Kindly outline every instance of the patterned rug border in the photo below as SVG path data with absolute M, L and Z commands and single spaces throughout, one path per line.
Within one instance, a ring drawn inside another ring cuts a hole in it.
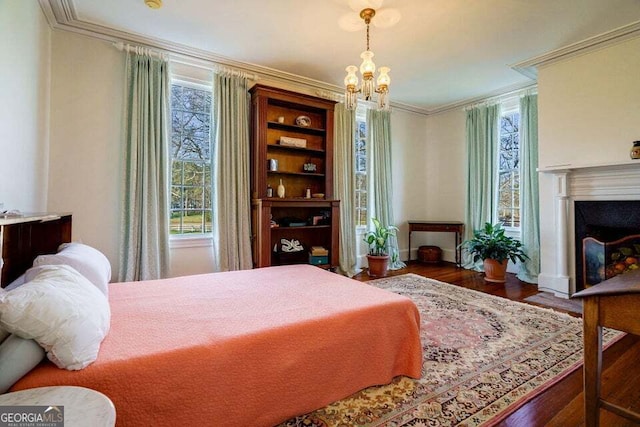
M 491 427 L 503 421 L 527 403 L 570 375 L 583 365 L 584 356 L 579 357 L 579 358 L 560 370 L 561 372 L 517 398 L 507 407 L 495 414 L 495 416 L 480 424 L 484 427 Z M 512 300 L 491 294 L 426 277 L 412 273 L 404 273 L 406 274 L 385 277 L 371 280 L 367 282 L 379 282 L 407 277 L 424 280 L 437 283 L 446 287 L 451 287 L 471 293 L 477 294 L 487 298 L 502 301 L 506 300 L 514 304 L 525 306 L 530 309 L 551 313 L 557 316 L 564 317 L 582 323 L 582 318 L 570 315 L 566 313 L 550 308 L 542 307 L 524 302 Z M 617 330 L 618 334 L 607 342 L 603 344 L 603 351 L 623 338 L 626 334 Z M 504 396 L 511 395 L 516 395 L 519 390 L 542 375 L 533 378 L 517 388 L 509 392 Z M 380 424 L 375 424 L 375 426 L 382 426 L 389 420 L 382 420 Z M 464 422 L 458 425 L 464 426 Z M 487 406 L 492 406 L 495 402 Z
M 503 301 L 507 300 L 512 303 L 529 307 L 542 311 L 550 312 L 556 315 L 566 316 L 573 319 L 577 319 L 581 320 L 581 317 L 572 316 L 564 312 L 556 310 L 550 307 L 543 307 L 525 302 L 513 300 L 503 297 L 495 295 L 453 284 L 422 276 L 414 273 L 404 273 L 406 274 L 384 277 L 371 280 L 364 283 L 369 283 L 394 279 L 397 279 L 409 276 L 413 278 L 425 279 L 429 281 L 463 290 L 472 293 L 478 294 L 489 298 Z

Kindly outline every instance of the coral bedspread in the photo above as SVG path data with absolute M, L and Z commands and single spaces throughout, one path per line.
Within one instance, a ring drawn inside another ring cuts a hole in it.
M 184 277 L 153 281 L 111 284 L 109 297 L 112 309 L 111 329 L 101 348 L 98 360 L 84 370 L 72 372 L 58 369 L 49 363 L 43 363 L 14 386 L 13 390 L 49 385 L 78 385 L 101 391 L 112 399 L 116 408 L 118 426 L 170 426 L 181 425 L 268 426 L 324 406 L 368 386 L 387 383 L 396 375 L 420 376 L 422 356 L 419 334 L 419 314 L 412 300 L 311 266 L 298 265 Z

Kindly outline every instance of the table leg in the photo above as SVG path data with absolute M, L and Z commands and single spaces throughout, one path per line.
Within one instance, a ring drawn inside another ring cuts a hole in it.
M 408 241 L 408 261 L 406 262 L 410 262 L 411 260 L 411 232 L 412 234 L 411 228 L 409 228 Z
M 602 358 L 602 328 L 599 324 L 599 297 L 588 297 L 583 300 L 583 328 L 584 350 L 584 409 L 585 423 L 586 427 L 599 427 L 599 415 L 600 393 Z

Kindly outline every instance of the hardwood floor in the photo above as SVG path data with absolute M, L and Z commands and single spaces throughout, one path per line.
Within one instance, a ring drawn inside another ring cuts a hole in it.
M 582 369 L 578 369 L 521 407 L 498 425 L 510 427 L 548 426 L 571 427 L 584 426 L 582 383 Z M 640 412 L 640 338 L 628 335 L 603 352 L 602 392 L 603 398 L 633 411 Z M 538 293 L 537 286 L 520 281 L 513 275 L 509 273 L 506 284 L 501 285 L 485 283 L 481 273 L 456 267 L 450 263 L 443 263 L 439 265 L 428 265 L 412 262 L 406 269 L 390 272 L 389 276 L 411 273 L 518 301 L 526 302 L 525 298 Z M 600 418 L 600 425 L 605 427 L 610 426 L 621 427 L 638 425 L 601 409 Z M 353 278 L 363 281 L 372 280 L 364 271 Z M 565 313 L 578 317 L 579 315 L 565 311 Z

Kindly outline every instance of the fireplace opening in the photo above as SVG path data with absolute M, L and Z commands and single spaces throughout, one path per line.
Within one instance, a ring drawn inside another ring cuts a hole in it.
M 575 201 L 574 205 L 575 221 L 575 239 L 576 291 L 580 290 L 627 271 L 640 268 L 640 201 Z

